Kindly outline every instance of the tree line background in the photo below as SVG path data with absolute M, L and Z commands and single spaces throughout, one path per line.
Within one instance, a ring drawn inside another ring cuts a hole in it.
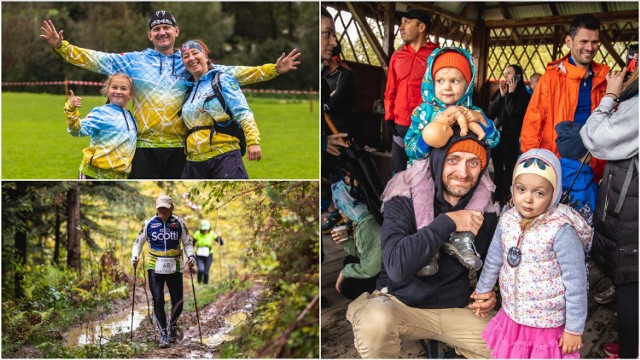
M 155 198 L 162 193 L 172 196 L 175 206 L 174 213 L 184 219 L 191 233 L 197 230 L 202 219 L 210 220 L 213 231 L 220 231 L 225 244 L 214 257 L 212 289 L 233 288 L 237 283 L 260 281 L 267 285 L 268 291 L 262 303 L 256 309 L 256 317 L 240 340 L 232 344 L 234 353 L 242 353 L 254 357 L 318 357 L 318 298 L 319 272 L 318 249 L 318 183 L 313 182 L 33 182 L 18 181 L 2 183 L 2 357 L 30 357 L 24 351 L 25 347 L 34 346 L 44 351 L 34 357 L 93 357 L 94 354 L 66 348 L 62 342 L 63 332 L 99 311 L 107 311 L 117 299 L 130 299 L 133 268 L 129 263 L 132 245 L 145 220 L 153 216 Z M 107 357 L 135 357 L 135 349 L 120 347 L 117 353 L 100 353 Z M 149 248 L 146 244 L 142 251 L 145 259 Z
M 318 90 L 318 2 L 158 2 L 3 2 L 2 7 L 2 81 L 50 81 L 65 80 L 104 81 L 104 76 L 67 64 L 40 36 L 43 19 L 51 19 L 59 30 L 64 30 L 64 39 L 77 46 L 111 53 L 139 51 L 153 46 L 147 37 L 148 19 L 154 10 L 167 10 L 175 16 L 181 33 L 176 41 L 176 48 L 189 39 L 201 39 L 208 45 L 213 62 L 228 65 L 257 65 L 275 62 L 282 52 L 287 53 L 295 47 L 302 52 L 301 63 L 297 70 L 268 82 L 252 85 L 252 88 L 296 90 Z M 11 87 L 11 91 L 50 92 L 60 92 L 60 87 Z M 98 93 L 98 87 L 81 88 L 82 93 Z

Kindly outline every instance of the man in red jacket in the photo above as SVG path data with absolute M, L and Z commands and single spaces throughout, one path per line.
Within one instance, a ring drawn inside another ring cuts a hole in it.
M 411 123 L 411 115 L 413 111 L 422 101 L 420 91 L 423 76 L 426 70 L 428 57 L 437 46 L 437 45 L 427 40 L 427 33 L 430 27 L 431 21 L 428 13 L 419 9 L 409 9 L 405 12 L 396 12 L 397 16 L 401 16 L 400 35 L 405 44 L 392 55 L 388 70 L 384 104 L 385 110 L 385 120 L 387 132 L 392 135 L 392 141 L 391 148 L 393 164 L 393 172 L 397 173 L 406 169 L 408 158 L 404 150 L 404 137 Z

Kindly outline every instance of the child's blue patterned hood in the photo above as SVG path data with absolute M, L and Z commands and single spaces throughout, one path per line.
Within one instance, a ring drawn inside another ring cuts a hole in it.
M 436 49 L 427 60 L 427 69 L 424 75 L 421 87 L 421 94 L 423 102 L 425 102 L 431 105 L 436 105 L 444 108 L 446 105 L 440 100 L 436 98 L 432 73 L 432 66 L 435 60 L 435 58 L 446 52 L 453 51 L 457 52 L 466 57 L 470 65 L 472 76 L 471 81 L 462 97 L 458 101 L 455 105 L 463 106 L 468 108 L 471 107 L 474 84 L 477 72 L 471 56 L 467 50 L 455 47 L 445 47 Z

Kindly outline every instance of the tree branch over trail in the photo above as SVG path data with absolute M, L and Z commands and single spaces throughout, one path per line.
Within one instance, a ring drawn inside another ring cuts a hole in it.
M 275 349 L 275 357 L 281 357 L 281 353 L 289 335 L 295 330 L 302 324 L 302 320 L 310 310 L 318 303 L 319 295 L 316 295 L 307 306 L 299 315 L 293 323 L 289 325 L 285 331 L 277 340 L 270 344 L 265 346 L 259 350 L 256 356 L 258 358 L 263 358 L 270 357 L 266 354 L 270 354 Z

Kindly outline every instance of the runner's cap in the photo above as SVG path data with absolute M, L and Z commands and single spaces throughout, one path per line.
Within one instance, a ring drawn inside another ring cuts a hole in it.
M 170 196 L 165 195 L 161 195 L 157 198 L 156 203 L 156 209 L 161 208 L 171 208 L 173 205 L 173 201 Z

